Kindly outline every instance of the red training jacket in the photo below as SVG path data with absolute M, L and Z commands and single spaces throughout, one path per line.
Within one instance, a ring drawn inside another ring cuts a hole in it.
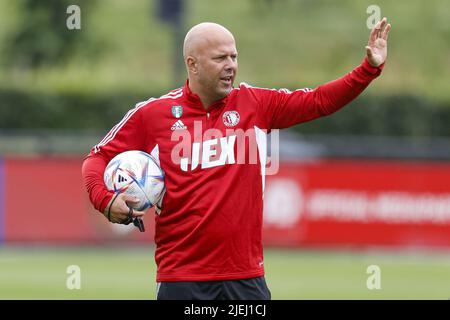
M 166 192 L 160 204 L 161 209 L 156 217 L 155 241 L 156 245 L 157 281 L 203 281 L 253 278 L 264 275 L 262 240 L 264 172 L 266 155 L 266 135 L 271 129 L 285 128 L 335 112 L 358 96 L 381 71 L 383 66 L 374 68 L 365 59 L 362 64 L 343 77 L 313 89 L 303 89 L 294 91 L 257 88 L 242 83 L 231 91 L 227 97 L 215 103 L 205 110 L 198 96 L 190 91 L 188 84 L 161 97 L 137 104 L 91 151 L 84 161 L 82 173 L 91 201 L 96 209 L 103 211 L 113 196 L 106 188 L 103 181 L 103 173 L 108 162 L 117 154 L 129 150 L 140 150 L 155 155 L 165 173 Z

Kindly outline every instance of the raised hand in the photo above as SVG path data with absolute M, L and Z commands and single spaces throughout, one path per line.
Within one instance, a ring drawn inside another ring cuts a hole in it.
M 377 67 L 384 63 L 387 57 L 387 41 L 389 33 L 391 26 L 387 21 L 386 16 L 380 21 L 378 22 L 372 30 L 369 38 L 368 45 L 365 47 L 367 56 L 369 62 L 371 66 Z

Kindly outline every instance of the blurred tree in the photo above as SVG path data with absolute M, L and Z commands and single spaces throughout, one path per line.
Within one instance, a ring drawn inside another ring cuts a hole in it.
M 184 60 L 181 54 L 182 52 L 183 44 L 185 33 L 184 21 L 185 19 L 186 5 L 185 0 L 158 0 L 157 3 L 156 13 L 158 18 L 165 23 L 171 28 L 173 41 L 172 57 L 173 73 L 173 85 L 175 88 L 184 84 L 185 77 Z
M 21 68 L 32 68 L 52 64 L 56 64 L 65 61 L 74 49 L 76 42 L 81 36 L 81 30 L 70 30 L 67 28 L 66 21 L 69 16 L 66 11 L 68 6 L 74 4 L 78 5 L 81 9 L 82 14 L 87 7 L 92 5 L 94 1 L 82 0 L 22 0 L 20 3 L 20 9 L 22 16 L 17 29 L 11 33 L 8 48 L 5 53 L 8 59 L 10 66 Z

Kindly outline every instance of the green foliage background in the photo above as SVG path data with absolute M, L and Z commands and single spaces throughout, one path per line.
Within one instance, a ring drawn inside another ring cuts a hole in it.
M 45 1 L 24 0 L 14 1 L 0 0 L 0 128 L 25 129 L 41 128 L 76 129 L 107 129 L 117 122 L 125 112 L 139 101 L 161 95 L 179 85 L 173 81 L 173 30 L 155 17 L 156 2 L 147 0 Z M 369 15 L 366 11 L 373 1 L 293 0 L 219 0 L 213 1 L 187 0 L 186 29 L 201 21 L 215 21 L 228 27 L 235 35 L 238 47 L 240 67 L 237 83 L 243 81 L 257 86 L 297 88 L 314 87 L 343 75 L 362 61 L 369 32 L 366 25 Z M 376 3 L 381 9 L 381 14 L 388 17 L 393 26 L 389 40 L 389 58 L 381 78 L 372 84 L 352 106 L 332 116 L 298 127 L 299 131 L 306 133 L 341 133 L 412 136 L 450 136 L 450 102 L 449 78 L 450 70 L 450 2 L 443 0 L 405 0 L 395 1 L 381 0 Z M 68 31 L 64 20 L 69 16 L 64 9 L 70 4 L 78 4 L 81 9 L 81 30 Z

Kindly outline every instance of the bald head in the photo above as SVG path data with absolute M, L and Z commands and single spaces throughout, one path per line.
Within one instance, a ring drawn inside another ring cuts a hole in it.
M 234 38 L 232 34 L 229 30 L 222 26 L 218 24 L 209 22 L 205 22 L 196 25 L 189 30 L 184 40 L 183 52 L 184 60 L 188 56 L 198 56 L 202 51 L 211 47 L 218 43 L 227 42 L 235 42 Z
M 184 59 L 188 75 L 190 89 L 200 97 L 205 108 L 212 103 L 221 99 L 228 95 L 233 88 L 233 83 L 238 69 L 237 56 L 237 52 L 234 38 L 230 31 L 218 24 L 209 22 L 196 25 L 190 29 L 185 38 L 183 50 Z

